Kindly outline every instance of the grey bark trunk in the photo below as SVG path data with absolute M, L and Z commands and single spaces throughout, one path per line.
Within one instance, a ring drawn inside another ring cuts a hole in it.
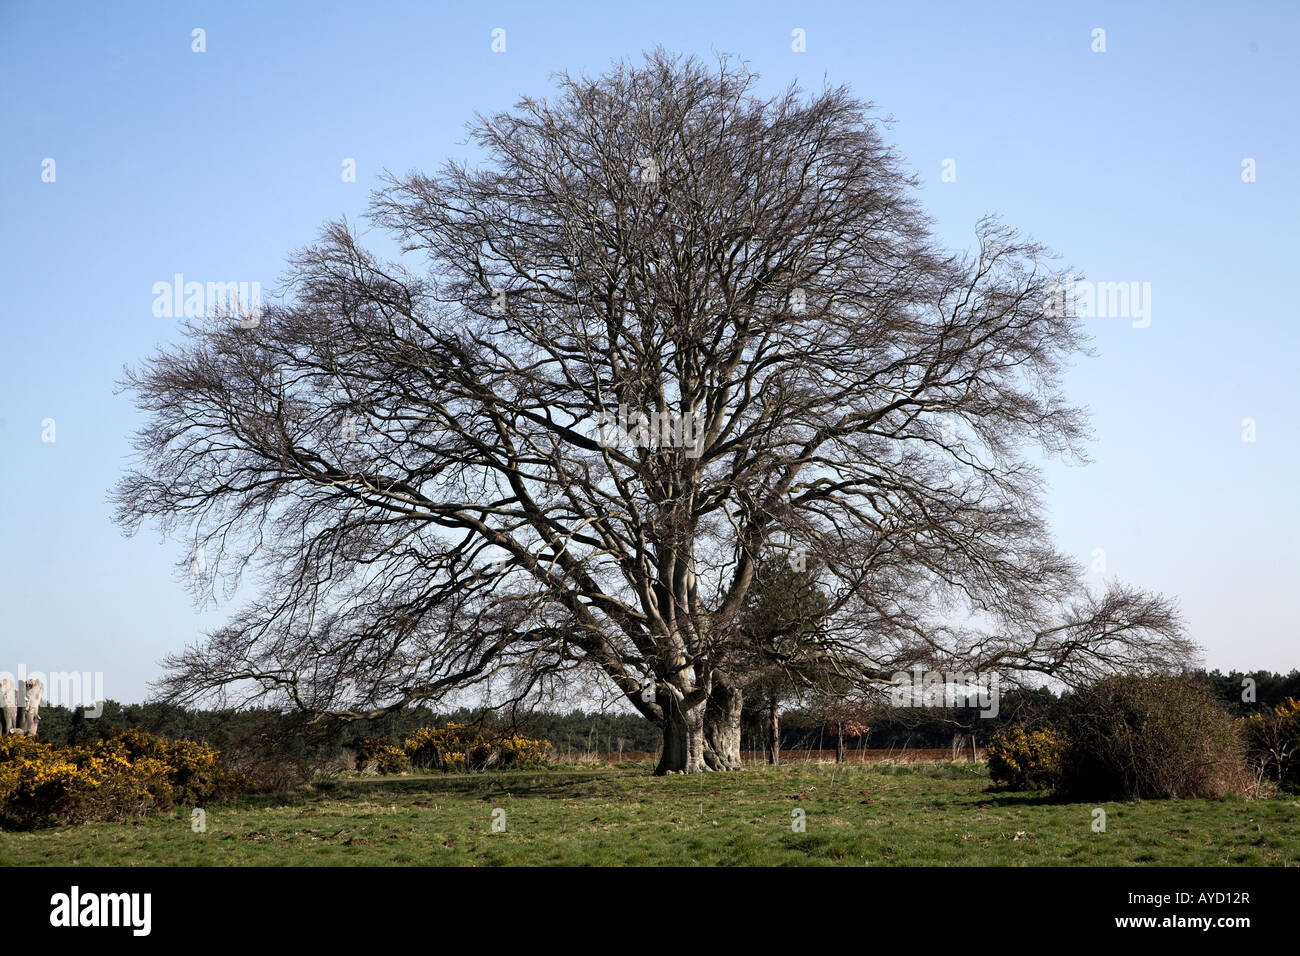
M 694 773 L 709 769 L 705 761 L 705 744 L 704 721 L 708 698 L 701 695 L 695 701 L 690 698 L 694 695 L 682 695 L 677 691 L 660 692 L 658 701 L 664 713 L 663 738 L 663 751 L 654 775 L 663 775 L 671 773 Z
M 39 720 L 39 708 L 43 695 L 43 685 L 38 678 L 30 678 L 22 685 L 16 688 L 11 678 L 0 679 L 0 734 L 20 734 L 34 736 L 38 734 Z
M 43 691 L 43 686 L 39 680 L 33 679 L 27 682 L 19 725 L 21 733 L 30 736 L 36 736 L 38 732 L 39 720 L 39 707 L 42 701 Z
M 769 712 L 768 716 L 769 730 L 769 747 L 768 762 L 772 765 L 778 765 L 780 761 L 780 739 L 778 703 L 776 696 L 772 695 L 769 699 Z
M 741 721 L 744 692 L 721 679 L 714 679 L 706 708 L 704 720 L 705 744 L 705 760 L 711 770 L 742 770 L 741 749 Z
M 0 678 L 0 734 L 8 734 L 14 732 L 17 727 L 17 703 L 14 682 L 9 678 Z
M 836 729 L 836 763 L 841 763 L 845 762 L 846 758 L 844 739 L 843 724 L 837 724 Z

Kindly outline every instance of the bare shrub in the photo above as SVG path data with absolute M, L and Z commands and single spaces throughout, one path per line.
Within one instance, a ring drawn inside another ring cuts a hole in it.
M 1064 751 L 1058 793 L 1071 799 L 1088 800 L 1203 797 L 1214 798 L 1251 791 L 1251 778 L 1246 766 L 1244 743 L 1234 721 L 1201 683 L 1185 677 L 1153 675 L 1109 677 L 1075 694 L 1069 699 L 1068 742 Z

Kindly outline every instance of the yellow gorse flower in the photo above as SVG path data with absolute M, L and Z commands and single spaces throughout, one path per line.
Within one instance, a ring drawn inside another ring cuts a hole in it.
M 77 746 L 58 746 L 30 737 L 0 737 L 0 821 L 6 825 L 31 826 L 62 822 L 119 819 L 169 807 L 175 802 L 195 803 L 239 788 L 243 781 L 221 768 L 217 750 L 191 741 L 171 741 L 133 730 L 89 744 Z

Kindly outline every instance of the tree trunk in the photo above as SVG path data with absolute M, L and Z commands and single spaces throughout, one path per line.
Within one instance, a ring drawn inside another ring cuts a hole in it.
M 836 763 L 845 763 L 846 757 L 844 739 L 843 724 L 838 722 L 836 729 Z
M 39 718 L 39 708 L 43 695 L 43 685 L 39 679 L 29 679 L 26 684 L 19 724 L 20 732 L 29 736 L 36 736 L 38 732 Z
M 43 695 L 43 684 L 38 678 L 31 678 L 17 685 L 11 678 L 0 679 L 0 734 L 10 734 L 34 736 L 38 734 L 39 718 L 39 708 Z
M 711 770 L 742 770 L 741 749 L 741 723 L 743 700 L 743 691 L 716 677 L 712 683 L 712 689 L 706 706 L 704 720 L 705 746 L 705 760 Z
M 778 702 L 774 693 L 769 699 L 769 712 L 768 716 L 769 730 L 769 747 L 768 762 L 772 765 L 778 765 L 780 761 L 780 735 Z
M 674 688 L 659 692 L 658 701 L 664 713 L 663 736 L 663 751 L 654 775 L 674 773 L 694 773 L 710 769 L 705 762 L 705 744 L 704 721 L 708 698 L 699 690 L 684 694 Z
M 17 729 L 17 706 L 16 689 L 12 678 L 0 678 L 0 734 L 7 734 L 14 733 Z

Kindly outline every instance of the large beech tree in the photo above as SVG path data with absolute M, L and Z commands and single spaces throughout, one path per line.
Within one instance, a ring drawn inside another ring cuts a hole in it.
M 713 66 L 659 52 L 595 78 L 560 76 L 557 93 L 472 124 L 479 160 L 389 179 L 373 199 L 369 224 L 401 241 L 393 262 L 368 252 L 348 224 L 335 223 L 292 261 L 282 295 L 253 323 L 219 316 L 189 324 L 184 344 L 161 350 L 126 378 L 148 420 L 137 436 L 138 460 L 115 491 L 119 520 L 130 530 L 155 521 L 203 557 L 200 588 L 257 570 L 261 592 L 225 626 L 171 659 L 161 692 L 178 701 L 220 690 L 267 696 L 318 713 L 363 718 L 488 681 L 517 700 L 536 699 L 570 678 L 594 675 L 664 730 L 662 772 L 739 767 L 740 710 L 747 682 L 777 666 L 738 624 L 760 561 L 811 554 L 827 601 L 821 627 L 799 629 L 799 665 L 858 685 L 884 681 L 911 665 L 1039 674 L 1074 683 L 1111 671 L 1166 667 L 1192 652 L 1169 601 L 1118 585 L 1090 594 L 1077 567 L 1047 543 L 1032 454 L 1078 455 L 1086 423 L 1059 391 L 1059 373 L 1084 342 L 1076 319 L 1050 307 L 1056 275 L 1040 247 L 993 220 L 979 222 L 971 253 L 942 250 L 870 108 L 844 88 L 758 97 L 753 74 L 727 59 Z

